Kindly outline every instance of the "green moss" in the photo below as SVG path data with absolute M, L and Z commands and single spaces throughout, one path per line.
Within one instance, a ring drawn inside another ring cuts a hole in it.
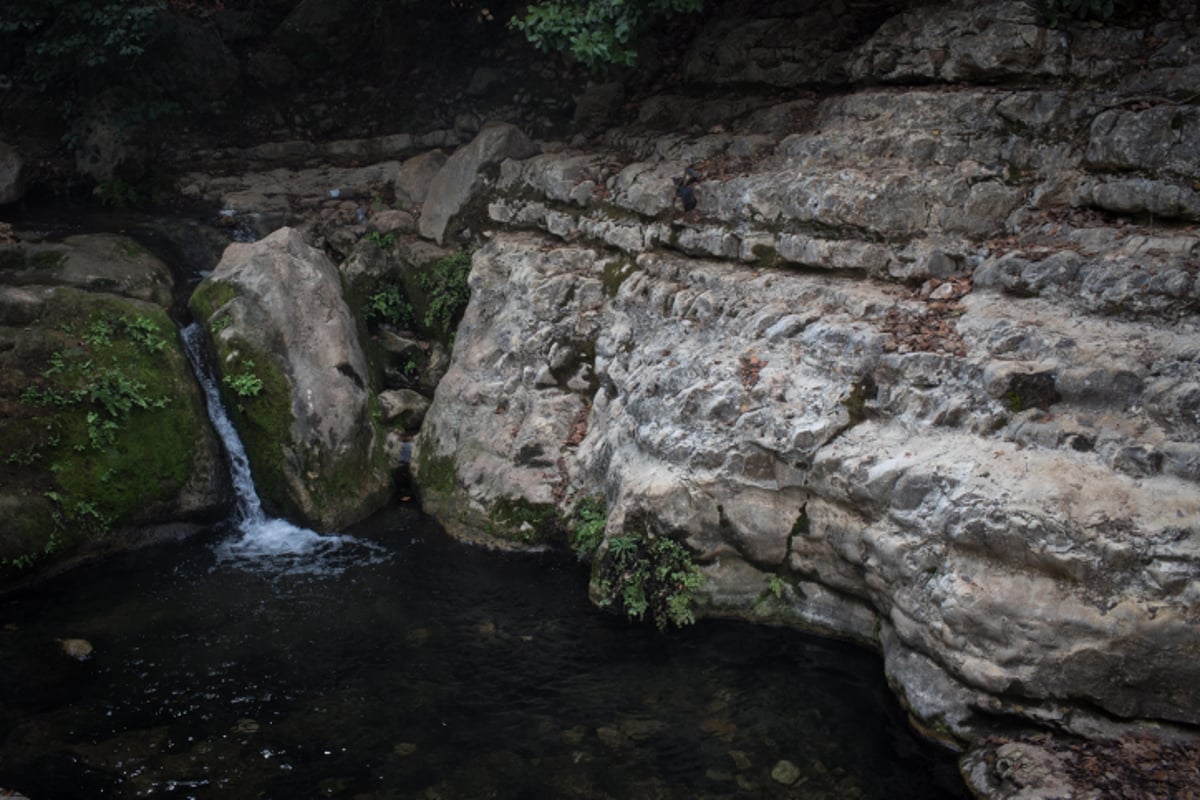
M 423 492 L 434 492 L 442 494 L 450 494 L 456 486 L 457 474 L 455 459 L 451 456 L 437 456 L 432 453 L 430 447 L 422 447 L 420 453 L 417 472 L 417 479 L 419 487 Z
M 253 363 L 253 374 L 262 384 L 257 394 L 243 397 L 223 381 L 221 387 L 222 399 L 242 439 L 260 494 L 290 514 L 300 510 L 291 499 L 288 484 L 283 443 L 291 440 L 291 427 L 295 420 L 291 400 L 290 383 L 283 371 L 268 353 L 257 350 L 246 342 L 235 337 L 222 337 L 217 344 L 218 363 L 225 376 L 242 374 L 247 363 Z
M 168 316 L 157 307 L 110 296 L 59 288 L 47 309 L 39 335 L 23 337 L 17 348 L 0 361 L 0 402 L 12 412 L 0 418 L 0 484 L 21 500 L 10 515 L 20 523 L 5 527 L 0 536 L 0 562 L 28 565 L 89 540 L 101 538 L 111 529 L 152 518 L 156 510 L 174 501 L 193 473 L 199 427 L 205 424 L 204 412 Z M 82 340 L 66 330 L 88 330 Z
M 527 544 L 545 543 L 554 539 L 561 533 L 562 527 L 557 511 L 553 504 L 534 503 L 523 498 L 500 497 L 494 501 L 489 510 L 488 534 L 495 537 Z
M 637 271 L 637 266 L 633 261 L 627 258 L 620 258 L 604 263 L 602 271 L 602 281 L 605 297 L 615 299 L 621 286 L 625 280 Z
M 205 280 L 195 290 L 189 300 L 189 306 L 196 317 L 209 321 L 213 314 L 237 295 L 237 290 L 233 285 L 219 281 Z

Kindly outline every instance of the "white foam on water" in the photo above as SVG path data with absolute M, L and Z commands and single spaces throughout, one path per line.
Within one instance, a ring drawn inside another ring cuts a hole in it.
M 344 534 L 321 534 L 265 514 L 255 488 L 247 455 L 238 435 L 221 402 L 216 380 L 201 355 L 200 325 L 193 323 L 182 330 L 185 349 L 205 395 L 209 417 L 229 456 L 232 482 L 236 497 L 235 532 L 213 547 L 219 564 L 252 571 L 276 574 L 302 574 L 323 575 L 338 574 L 353 566 L 376 563 L 386 560 L 388 551 L 379 545 Z

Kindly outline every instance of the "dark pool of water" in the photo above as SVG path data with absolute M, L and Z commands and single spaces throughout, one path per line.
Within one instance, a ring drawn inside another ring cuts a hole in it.
M 595 610 L 586 602 L 584 569 L 563 556 L 494 554 L 453 543 L 415 509 L 395 508 L 353 533 L 358 538 L 303 554 L 254 556 L 220 545 L 221 533 L 137 552 L 69 573 L 32 591 L 0 600 L 0 785 L 39 800 L 62 798 L 429 798 L 620 798 L 873 798 L 928 800 L 965 796 L 951 755 L 915 738 L 885 684 L 878 656 L 854 647 L 774 628 L 711 620 L 668 635 Z M 85 638 L 95 649 L 86 661 L 69 658 L 56 639 Z

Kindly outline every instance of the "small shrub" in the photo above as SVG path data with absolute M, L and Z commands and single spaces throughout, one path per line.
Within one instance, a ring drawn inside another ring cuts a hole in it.
M 623 609 L 630 618 L 642 619 L 648 611 L 661 631 L 672 625 L 680 627 L 694 622 L 694 594 L 702 582 L 701 574 L 684 545 L 663 536 L 652 537 L 636 533 L 626 533 L 611 539 L 607 550 L 601 557 L 596 567 L 597 575 L 598 604 L 603 607 L 612 605 Z
M 240 372 L 225 375 L 222 382 L 240 398 L 248 398 L 257 397 L 263 390 L 264 382 L 254 371 L 255 363 L 251 360 L 242 361 Z
M 418 282 L 429 298 L 424 321 L 425 326 L 437 335 L 444 337 L 450 336 L 466 308 L 470 298 L 468 280 L 471 263 L 471 255 L 464 251 L 432 262 L 418 278 Z
M 413 326 L 415 319 L 413 309 L 401 285 L 395 282 L 385 282 L 367 298 L 367 319 L 388 324 L 400 328 L 408 329 Z
M 394 244 L 396 240 L 396 234 L 390 232 L 385 234 L 378 231 L 370 231 L 363 237 L 372 242 L 381 249 L 390 249 Z
M 576 507 L 569 537 L 570 546 L 581 560 L 587 560 L 592 558 L 602 542 L 607 523 L 606 505 L 602 497 L 590 496 L 582 499 Z

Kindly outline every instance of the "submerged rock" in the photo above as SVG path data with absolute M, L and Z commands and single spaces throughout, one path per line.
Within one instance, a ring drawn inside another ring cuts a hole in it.
M 85 639 L 77 638 L 57 639 L 63 653 L 74 659 L 82 661 L 90 658 L 94 649 L 91 643 Z

